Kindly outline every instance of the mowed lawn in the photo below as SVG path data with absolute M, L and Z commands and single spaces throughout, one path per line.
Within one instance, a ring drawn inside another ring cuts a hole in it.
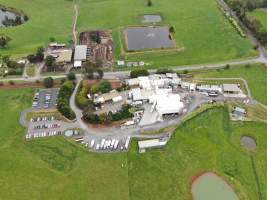
M 267 146 L 266 133 L 267 125 L 262 123 L 230 123 L 226 108 L 210 110 L 187 122 L 177 129 L 167 147 L 160 150 L 151 150 L 144 154 L 139 154 L 136 141 L 133 142 L 129 153 L 113 154 L 106 154 L 90 153 L 82 147 L 62 137 L 57 137 L 45 139 L 39 139 L 28 142 L 24 141 L 25 130 L 19 126 L 18 121 L 19 114 L 22 109 L 28 107 L 33 94 L 31 89 L 22 89 L 18 90 L 0 90 L 1 127 L 0 138 L 0 199 L 81 199 L 104 200 L 108 199 L 121 200 L 145 200 L 149 199 L 160 200 L 192 200 L 190 186 L 193 177 L 204 171 L 214 171 L 226 178 L 240 197 L 240 200 L 258 199 L 257 188 L 249 157 L 246 151 L 240 147 L 239 139 L 242 134 L 252 134 L 257 140 L 258 148 L 256 152 L 256 166 L 262 188 L 263 194 L 267 195 L 266 161 L 267 157 L 266 150 Z M 234 178 L 231 182 L 229 176 Z
M 248 12 L 248 15 L 252 16 L 259 20 L 265 29 L 267 28 L 267 9 L 261 8 L 263 9 L 257 9 L 251 12 Z
M 77 26 L 79 31 L 100 29 L 111 30 L 114 39 L 116 58 L 137 61 L 145 61 L 151 64 L 149 67 L 151 68 L 202 63 L 221 62 L 225 60 L 239 59 L 256 55 L 248 39 L 243 40 L 217 7 L 216 1 L 212 0 L 171 0 L 167 2 L 158 0 L 153 0 L 153 7 L 146 7 L 146 0 L 77 0 L 76 2 L 79 6 L 80 13 Z M 13 28 L 1 29 L 1 33 L 5 33 L 12 38 L 9 47 L 1 51 L 2 54 L 27 54 L 34 51 L 37 46 L 48 44 L 50 37 L 55 37 L 58 41 L 67 42 L 72 38 L 73 8 L 73 1 L 63 0 L 36 0 L 32 1 L 24 0 L 0 0 L 1 4 L 21 9 L 30 16 L 30 21 L 23 25 Z M 183 52 L 163 52 L 145 53 L 136 55 L 126 56 L 122 55 L 123 38 L 121 31 L 124 27 L 141 24 L 141 17 L 145 14 L 160 14 L 163 18 L 162 25 L 170 25 L 174 26 L 176 31 L 174 36 L 178 48 L 184 48 Z
M 35 51 L 38 46 L 43 46 L 49 43 L 50 36 L 56 38 L 58 41 L 67 42 L 72 39 L 72 34 L 73 12 L 73 5 L 72 1 L 62 0 L 31 0 L 33 1 L 25 0 L 0 0 L 0 4 L 11 7 L 19 9 L 23 11 L 27 14 L 29 18 L 28 22 L 22 25 L 14 27 L 8 28 L 1 28 L 0 33 L 3 33 L 7 35 L 12 39 L 8 47 L 0 50 L 0 54 L 8 54 L 14 56 L 26 55 Z
M 265 65 L 255 64 L 253 65 L 249 65 L 249 67 L 245 66 L 234 66 L 227 70 L 211 70 L 200 73 L 196 72 L 195 76 L 198 77 L 217 77 L 222 78 L 226 77 L 239 78 L 243 78 L 247 81 L 253 97 L 254 98 L 267 105 L 267 86 L 266 88 L 267 82 L 267 68 Z

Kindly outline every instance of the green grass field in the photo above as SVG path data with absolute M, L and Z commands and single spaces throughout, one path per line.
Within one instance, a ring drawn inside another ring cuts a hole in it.
M 80 10 L 77 27 L 79 31 L 87 30 L 104 29 L 112 30 L 115 46 L 115 53 L 117 58 L 135 61 L 145 61 L 152 64 L 148 67 L 153 68 L 167 66 L 185 65 L 199 63 L 221 62 L 225 60 L 239 59 L 256 55 L 248 39 L 242 39 L 217 7 L 216 1 L 212 0 L 183 0 L 181 1 L 171 0 L 167 2 L 157 0 L 153 0 L 153 7 L 146 7 L 146 0 L 103 0 L 99 1 L 93 0 L 77 0 Z M 64 0 L 36 0 L 30 2 L 26 0 L 0 0 L 0 4 L 19 8 L 29 15 L 30 21 L 21 26 L 0 30 L 12 38 L 9 47 L 0 52 L 4 54 L 27 54 L 35 50 L 36 46 L 47 44 L 50 37 L 55 37 L 57 40 L 66 42 L 71 39 L 71 29 L 73 17 L 73 2 Z M 124 27 L 141 24 L 141 16 L 145 14 L 152 14 L 155 13 L 162 14 L 163 20 L 160 24 L 175 26 L 175 37 L 177 47 L 184 48 L 184 52 L 157 52 L 126 56 L 122 55 L 123 39 L 122 41 L 120 30 Z
M 243 78 L 247 81 L 253 97 L 254 98 L 267 105 L 267 89 L 266 85 L 267 83 L 267 70 L 266 66 L 257 64 L 253 65 L 250 65 L 250 67 L 243 66 L 239 66 L 231 67 L 231 69 L 227 70 L 213 70 L 205 71 L 201 73 L 196 72 L 195 76 L 198 77 L 219 77 L 223 78 L 226 77 Z
M 27 14 L 29 18 L 28 22 L 22 25 L 15 27 L 1 29 L 1 33 L 7 34 L 12 40 L 7 48 L 0 50 L 0 54 L 8 54 L 14 56 L 27 55 L 27 54 L 35 52 L 38 46 L 42 46 L 49 43 L 49 38 L 52 37 L 56 38 L 58 41 L 67 42 L 71 39 L 72 35 L 72 25 L 73 5 L 72 1 L 58 0 L 36 0 L 32 1 L 24 0 L 0 0 L 0 4 L 8 6 L 22 10 Z
M 228 180 L 239 196 L 241 200 L 258 199 L 256 183 L 253 173 L 250 159 L 246 151 L 240 147 L 239 141 L 240 135 L 247 134 L 254 136 L 257 140 L 258 147 L 255 153 L 256 166 L 262 192 L 266 197 L 267 191 L 266 162 L 267 158 L 266 149 L 267 145 L 266 134 L 267 125 L 262 123 L 229 123 L 227 108 L 219 108 L 210 110 L 190 120 L 177 129 L 167 147 L 161 150 L 151 150 L 144 154 L 138 154 L 136 141 L 132 143 L 130 153 L 116 154 L 106 154 L 90 153 L 76 144 L 62 137 L 57 137 L 45 139 L 39 139 L 28 142 L 24 141 L 25 130 L 19 126 L 18 121 L 20 111 L 29 106 L 33 91 L 29 89 L 9 90 L 0 90 L 1 127 L 0 138 L 0 184 L 1 190 L 0 199 L 86 199 L 103 200 L 107 199 L 122 200 L 145 200 L 149 199 L 160 200 L 191 200 L 190 186 L 192 178 L 203 171 L 214 171 L 223 176 Z M 234 177 L 233 181 L 229 181 L 229 176 Z
M 248 12 L 248 15 L 252 16 L 259 20 L 265 29 L 267 29 L 267 10 L 265 9 L 257 9 L 251 12 Z

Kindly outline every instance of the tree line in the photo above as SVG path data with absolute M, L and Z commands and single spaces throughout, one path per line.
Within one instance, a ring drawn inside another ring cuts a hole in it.
M 254 17 L 247 14 L 248 12 L 252 12 L 254 10 L 258 8 L 267 8 L 267 0 L 226 0 L 226 2 L 239 18 L 255 35 L 261 43 L 262 45 L 266 46 L 267 44 L 267 30 L 262 24 L 259 20 Z

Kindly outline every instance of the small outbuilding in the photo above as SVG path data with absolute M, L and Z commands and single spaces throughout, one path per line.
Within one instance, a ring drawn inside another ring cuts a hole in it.
M 56 62 L 59 63 L 61 63 L 66 64 L 71 63 L 72 57 L 72 50 L 70 49 L 65 49 L 67 50 L 63 50 L 58 53 L 58 57 L 56 58 Z
M 157 148 L 165 146 L 167 143 L 167 139 L 165 138 L 161 138 L 163 139 L 155 139 L 140 141 L 138 141 L 139 153 L 143 153 L 147 150 L 145 149 L 153 148 Z
M 241 90 L 237 84 L 223 84 L 223 89 L 224 93 L 237 94 L 241 92 Z
M 246 110 L 243 108 L 239 107 L 235 107 L 232 113 L 233 117 L 238 120 L 243 120 L 246 114 Z
M 80 67 L 82 66 L 82 62 L 85 61 L 86 61 L 87 57 L 87 46 L 85 45 L 77 45 L 76 47 L 75 45 L 74 60 L 74 67 Z

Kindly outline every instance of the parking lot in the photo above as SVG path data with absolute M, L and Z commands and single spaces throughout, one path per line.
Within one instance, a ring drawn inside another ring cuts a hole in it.
M 36 92 L 34 96 L 33 101 L 32 107 L 38 109 L 49 109 L 56 108 L 57 104 L 57 100 L 59 89 L 55 88 L 56 89 L 40 89 Z
M 25 137 L 27 139 L 39 138 L 43 137 L 47 137 L 64 134 L 66 130 L 70 130 L 74 128 L 76 128 L 76 124 L 71 123 L 67 123 L 58 119 L 54 116 L 43 116 L 41 117 L 35 117 L 30 119 L 30 122 L 28 127 L 28 131 Z

